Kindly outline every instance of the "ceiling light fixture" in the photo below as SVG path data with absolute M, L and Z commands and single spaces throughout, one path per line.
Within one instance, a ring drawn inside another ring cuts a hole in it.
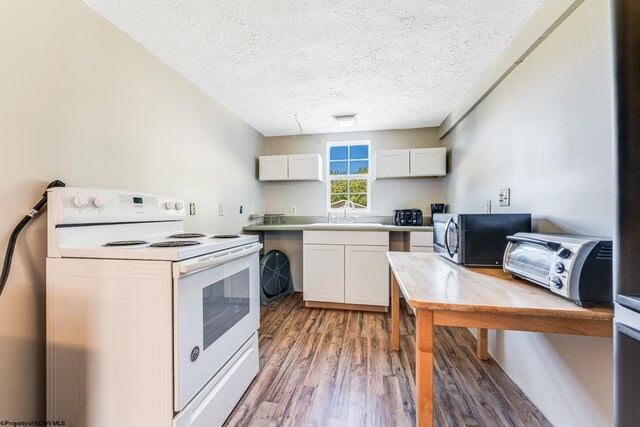
M 353 126 L 357 123 L 356 114 L 352 114 L 350 115 L 334 115 L 333 117 L 338 123 L 341 127 L 348 127 Z

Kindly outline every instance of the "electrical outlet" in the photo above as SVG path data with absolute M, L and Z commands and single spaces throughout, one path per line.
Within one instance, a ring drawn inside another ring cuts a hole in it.
M 196 207 L 195 203 L 189 203 L 189 215 L 191 215 L 192 216 L 196 214 Z
M 499 197 L 499 203 L 501 207 L 508 206 L 510 206 L 510 188 L 505 188 L 500 190 Z
M 491 212 L 491 200 L 487 200 L 485 204 L 485 213 L 490 214 Z
M 219 205 L 219 216 L 224 216 L 224 206 L 222 202 L 220 202 Z
M 293 215 L 297 215 L 297 206 L 295 205 L 291 205 L 290 208 L 290 214 Z
M 242 214 L 243 214 L 243 205 L 240 205 L 239 213 Z

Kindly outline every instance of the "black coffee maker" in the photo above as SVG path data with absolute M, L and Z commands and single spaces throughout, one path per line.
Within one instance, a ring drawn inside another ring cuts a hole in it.
M 447 206 L 443 203 L 433 203 L 435 204 L 431 204 L 431 222 L 433 225 L 433 218 L 434 214 L 439 213 L 444 213 Z

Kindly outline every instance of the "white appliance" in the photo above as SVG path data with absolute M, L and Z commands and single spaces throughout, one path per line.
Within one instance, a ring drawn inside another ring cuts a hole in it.
M 95 427 L 120 426 L 217 426 L 224 422 L 258 372 L 259 280 L 258 253 L 262 246 L 256 236 L 184 233 L 185 204 L 181 200 L 127 191 L 77 188 L 55 188 L 48 190 L 47 326 L 47 419 L 65 421 L 66 425 Z

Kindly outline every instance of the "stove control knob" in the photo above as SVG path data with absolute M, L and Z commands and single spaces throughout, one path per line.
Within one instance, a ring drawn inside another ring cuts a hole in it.
M 87 198 L 83 196 L 74 196 L 71 201 L 72 205 L 77 208 L 81 209 L 86 207 L 88 204 Z
M 572 253 L 569 249 L 565 248 L 563 248 L 558 252 L 558 256 L 563 259 L 565 259 L 569 257 Z
M 559 290 L 560 289 L 564 286 L 562 280 L 558 277 L 554 277 L 551 281 L 554 287 Z
M 565 271 L 565 267 L 563 263 L 559 262 L 557 264 L 556 262 L 554 269 L 556 273 L 560 274 L 564 272 Z
M 97 196 L 93 198 L 92 203 L 94 207 L 99 208 L 106 206 L 106 202 L 103 197 L 99 196 Z
M 179 201 L 175 202 L 175 209 L 178 210 L 182 210 L 184 207 L 184 203 L 182 201 Z
M 165 207 L 168 211 L 169 210 L 175 209 L 175 202 L 171 201 L 169 201 L 165 203 Z

